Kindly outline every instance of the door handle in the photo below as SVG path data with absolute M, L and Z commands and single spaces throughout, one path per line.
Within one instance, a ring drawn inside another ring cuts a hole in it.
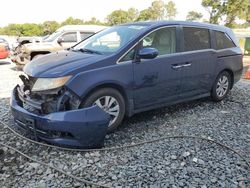
M 188 64 L 183 64 L 182 67 L 187 67 L 191 66 L 191 63 L 186 63 Z
M 176 69 L 174 70 L 181 68 L 183 66 L 181 65 L 172 65 L 172 69 Z
M 187 67 L 191 66 L 191 63 L 187 62 L 183 64 L 174 64 L 172 65 L 172 69 L 176 69 L 175 70 L 183 67 Z

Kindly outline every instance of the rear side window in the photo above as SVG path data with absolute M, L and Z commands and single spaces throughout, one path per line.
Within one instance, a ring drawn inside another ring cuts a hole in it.
M 235 47 L 235 44 L 233 42 L 225 33 L 217 31 L 213 31 L 215 32 L 216 50 L 223 49 Z
M 62 37 L 63 41 L 66 42 L 77 42 L 77 37 L 76 32 L 71 32 L 73 33 L 65 33 Z
M 211 48 L 210 37 L 209 30 L 207 29 L 199 28 L 187 27 L 183 27 L 184 39 L 184 51 L 191 51 L 198 50 L 207 49 Z

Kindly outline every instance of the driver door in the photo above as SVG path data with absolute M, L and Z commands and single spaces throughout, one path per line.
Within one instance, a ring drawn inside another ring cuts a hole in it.
M 174 67 L 183 61 L 180 56 L 178 52 L 179 44 L 177 44 L 178 39 L 177 28 L 172 26 L 158 29 L 148 35 L 143 39 L 141 44 L 140 49 L 149 47 L 157 49 L 159 53 L 157 57 L 153 59 L 141 59 L 133 64 L 134 78 L 134 104 L 135 110 L 142 108 L 150 108 L 155 105 L 160 106 L 165 103 L 172 102 L 178 100 L 181 86 L 181 77 L 180 70 Z

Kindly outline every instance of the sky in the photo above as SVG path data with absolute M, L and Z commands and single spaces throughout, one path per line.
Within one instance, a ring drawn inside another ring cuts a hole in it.
M 11 23 L 41 23 L 45 21 L 52 21 L 54 20 L 60 22 L 71 16 L 77 18 L 85 20 L 89 20 L 90 18 L 95 17 L 101 21 L 105 21 L 106 16 L 114 10 L 120 9 L 125 10 L 129 9 L 131 7 L 137 8 L 138 10 L 142 10 L 149 7 L 154 0 L 68 0 L 70 1 L 62 0 L 39 0 L 41 1 L 33 0 L 3 0 L 1 3 L 0 28 Z M 203 13 L 203 15 L 207 16 L 205 9 L 201 5 L 201 0 L 173 0 L 176 5 L 178 13 L 175 20 L 185 20 L 187 13 L 192 10 Z M 168 2 L 168 0 L 163 1 Z

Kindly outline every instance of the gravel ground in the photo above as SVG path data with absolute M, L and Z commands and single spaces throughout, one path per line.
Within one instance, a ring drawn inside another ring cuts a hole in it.
M 0 125 L 0 141 L 10 145 L 31 156 L 38 160 L 48 163 L 78 177 L 91 181 L 115 187 L 190 187 L 236 187 L 245 188 L 250 187 L 250 169 L 242 159 L 232 152 L 215 144 L 195 139 L 168 139 L 154 143 L 132 148 L 113 151 L 95 152 L 67 152 L 36 145 L 19 138 Z M 114 133 L 106 136 L 105 147 L 118 146 L 157 138 L 168 135 L 189 135 L 210 138 L 237 150 L 250 162 L 250 81 L 241 80 L 233 89 L 227 99 L 219 103 L 215 103 L 207 99 L 193 101 L 138 114 L 125 120 L 122 126 Z M 6 148 L 2 148 L 4 152 L 0 153 L 0 187 L 35 187 L 39 188 L 52 187 L 86 187 L 86 186 L 53 170 L 28 160 L 12 151 Z M 1 88 L 5 83 L 6 96 L 0 96 L 0 117 L 8 124 L 12 125 L 12 119 L 9 112 L 1 108 L 9 106 L 8 89 L 9 83 L 1 82 Z M 19 73 L 11 70 L 14 79 Z M 0 67 L 1 73 L 3 69 L 8 69 L 9 65 L 4 68 Z
M 0 72 L 1 76 L 0 87 L 0 99 L 3 98 L 9 97 L 12 89 L 19 83 L 21 83 L 20 79 L 18 77 L 21 73 L 21 71 L 16 68 L 15 64 L 11 63 L 12 62 L 8 59 L 4 60 L 0 60 Z

